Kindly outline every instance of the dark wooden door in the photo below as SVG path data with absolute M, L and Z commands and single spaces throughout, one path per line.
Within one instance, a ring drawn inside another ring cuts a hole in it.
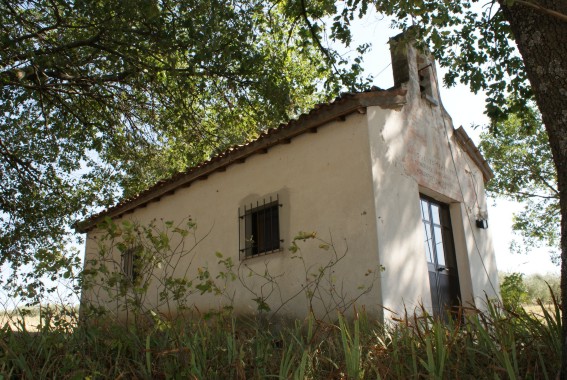
M 460 304 L 460 291 L 456 258 L 449 210 L 448 206 L 423 196 L 421 198 L 421 209 L 425 240 L 425 251 L 428 267 L 432 301 L 433 312 L 435 317 L 444 318 L 448 315 L 447 312 Z

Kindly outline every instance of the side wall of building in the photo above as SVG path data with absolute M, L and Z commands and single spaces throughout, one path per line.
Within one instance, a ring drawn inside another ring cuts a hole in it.
M 135 211 L 123 217 L 136 223 L 147 224 L 155 218 L 159 227 L 166 221 L 177 223 L 189 217 L 197 224 L 196 230 L 184 239 L 185 251 L 192 249 L 181 261 L 175 264 L 174 277 L 197 278 L 206 268 L 217 283 L 224 282 L 216 277 L 219 272 L 226 270 L 216 253 L 222 253 L 222 259 L 230 258 L 235 265 L 233 270 L 240 278 L 228 281 L 221 296 L 210 293 L 192 295 L 189 304 L 201 312 L 230 305 L 239 313 L 256 313 L 260 297 L 273 310 L 279 310 L 279 314 L 304 317 L 311 306 L 320 316 L 329 311 L 335 315 L 335 307 L 358 297 L 357 305 L 364 305 L 369 312 L 379 317 L 382 303 L 379 278 L 373 281 L 375 275 L 379 276 L 375 217 L 368 136 L 367 115 L 357 113 L 319 128 L 316 133 L 307 133 L 292 139 L 290 144 L 282 144 L 270 148 L 266 154 L 257 154 L 248 158 L 244 163 L 231 165 L 223 172 L 216 173 L 174 193 Z M 239 258 L 239 208 L 271 197 L 279 197 L 282 251 L 243 260 Z M 100 304 L 109 309 L 121 313 L 121 300 L 113 300 L 97 286 L 86 292 L 83 300 Z M 144 307 L 155 309 L 167 314 L 175 313 L 175 303 L 165 306 L 159 299 L 159 281 L 154 281 L 144 301 Z M 86 259 L 97 258 L 102 232 L 95 230 L 87 234 Z M 295 254 L 287 249 L 300 231 L 315 232 L 318 239 L 297 242 L 301 250 Z M 317 288 L 313 281 L 320 273 L 319 269 L 329 265 Z M 154 276 L 158 279 L 166 265 L 155 270 Z M 120 263 L 120 254 L 115 250 L 113 254 L 115 263 Z M 170 244 L 177 247 L 179 242 L 172 239 Z

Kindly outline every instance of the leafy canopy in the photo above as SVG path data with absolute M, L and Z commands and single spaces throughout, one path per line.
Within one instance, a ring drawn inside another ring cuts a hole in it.
M 509 113 L 525 109 L 528 101 L 534 96 L 528 81 L 523 61 L 517 50 L 509 24 L 497 1 L 462 0 L 456 1 L 422 0 L 401 1 L 397 0 L 349 0 L 339 3 L 340 7 L 332 0 L 324 0 L 315 2 L 296 1 L 305 6 L 305 11 L 314 19 L 312 23 L 318 29 L 329 29 L 331 38 L 346 44 L 351 42 L 350 24 L 356 18 L 375 10 L 378 14 L 389 17 L 392 21 L 392 28 L 407 32 L 408 38 L 413 38 L 431 49 L 439 65 L 446 68 L 445 85 L 452 86 L 459 82 L 469 86 L 474 93 L 481 91 L 486 92 L 487 114 L 492 120 L 504 120 Z M 310 11 L 314 3 L 328 12 L 323 15 Z M 515 94 L 513 103 L 508 101 L 509 94 Z
M 298 114 L 319 101 L 335 95 L 343 88 L 362 89 L 360 55 L 349 61 L 327 45 L 328 39 L 349 46 L 352 42 L 350 23 L 373 8 L 395 20 L 392 26 L 405 30 L 411 27 L 416 38 L 430 45 L 440 65 L 449 69 L 444 81 L 449 86 L 461 80 L 474 91 L 487 91 L 487 114 L 495 120 L 503 120 L 508 112 L 523 109 L 532 96 L 523 63 L 514 46 L 510 27 L 495 0 L 484 5 L 477 0 L 445 1 L 425 0 L 405 1 L 331 0 L 243 1 L 103 0 L 7 0 L 0 2 L 0 159 L 0 262 L 18 268 L 24 264 L 50 263 L 42 270 L 52 273 L 66 264 L 65 237 L 72 221 L 96 209 L 113 204 L 118 196 L 131 196 L 157 181 L 232 145 L 256 136 L 259 131 Z M 515 102 L 506 102 L 507 93 L 516 93 Z M 367 45 L 356 48 L 357 56 L 366 52 Z
M 560 214 L 559 195 L 556 170 L 554 165 L 547 134 L 543 125 L 538 110 L 531 108 L 521 114 L 512 114 L 506 121 L 498 123 L 492 128 L 481 134 L 480 148 L 494 170 L 495 177 L 489 184 L 488 190 L 494 196 L 506 198 L 526 204 L 524 210 L 514 216 L 513 228 L 520 233 L 524 241 L 524 246 L 529 248 L 543 244 L 552 247 L 554 254 L 552 258 L 558 262 Z
M 254 137 L 262 130 L 300 113 L 315 103 L 334 95 L 343 87 L 358 88 L 360 65 L 349 66 L 334 53 L 324 52 L 313 42 L 311 29 L 300 25 L 301 18 L 289 3 L 275 4 L 261 1 L 131 0 L 5 0 L 0 3 L 0 217 L 0 266 L 10 265 L 15 273 L 24 265 L 35 269 L 25 279 L 28 285 L 24 288 L 14 275 L 8 283 L 17 293 L 37 296 L 43 285 L 38 279 L 43 274 L 54 275 L 79 262 L 65 254 L 71 223 L 95 210 L 111 205 L 120 196 L 128 197 L 161 179 L 192 165 L 229 146 Z

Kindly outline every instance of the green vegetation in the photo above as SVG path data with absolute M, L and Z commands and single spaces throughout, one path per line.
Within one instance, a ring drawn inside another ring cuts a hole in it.
M 504 306 L 509 309 L 514 309 L 522 306 L 527 307 L 541 303 L 548 306 L 554 302 L 553 295 L 559 294 L 560 288 L 560 279 L 559 275 L 546 274 L 548 275 L 534 274 L 527 276 L 521 273 L 499 273 L 501 294 Z
M 525 301 L 531 287 L 520 274 L 505 275 L 503 282 L 504 305 L 489 299 L 481 310 L 464 306 L 445 321 L 435 320 L 423 309 L 384 325 L 370 319 L 363 309 L 356 308 L 355 299 L 347 299 L 339 293 L 334 293 L 340 302 L 316 308 L 321 296 L 338 287 L 330 274 L 348 252 L 338 253 L 332 243 L 320 240 L 314 232 L 302 232 L 296 236 L 290 249 L 298 260 L 303 260 L 305 241 L 311 241 L 329 255 L 329 262 L 318 267 L 306 267 L 305 277 L 310 279 L 302 292 L 293 297 L 304 297 L 311 312 L 302 320 L 290 321 L 267 305 L 273 301 L 250 290 L 250 297 L 257 302 L 258 313 L 253 317 L 238 316 L 228 306 L 213 313 L 199 314 L 187 304 L 196 293 L 207 292 L 225 298 L 224 288 L 233 281 L 242 281 L 240 271 L 219 253 L 214 253 L 221 272 L 215 273 L 212 268 L 199 268 L 198 275 L 187 282 L 179 282 L 173 273 L 159 279 L 161 306 L 165 313 L 183 310 L 173 318 L 166 317 L 143 301 L 148 290 L 147 277 L 157 266 L 173 265 L 171 259 L 191 254 L 199 239 L 184 248 L 175 243 L 178 236 L 195 236 L 195 223 L 189 219 L 177 224 L 161 220 L 142 226 L 129 222 L 117 224 L 108 219 L 98 258 L 92 258 L 84 282 L 97 281 L 104 299 L 110 299 L 134 317 L 124 322 L 124 314 L 112 314 L 110 308 L 83 307 L 80 314 L 73 308 L 40 308 L 39 328 L 31 330 L 23 321 L 0 326 L 0 378 L 91 378 L 286 379 L 389 379 L 426 378 L 430 379 L 485 378 L 488 370 L 495 379 L 555 378 L 560 366 L 561 328 L 561 310 L 552 294 L 550 306 L 540 302 L 536 312 L 526 312 L 519 303 L 511 306 L 507 300 Z M 126 253 L 136 246 L 136 276 L 111 269 L 119 265 L 109 252 Z M 278 281 L 271 273 L 255 274 L 246 274 L 269 284 L 277 291 Z
M 446 323 L 435 321 L 427 315 L 411 316 L 385 327 L 367 319 L 362 311 L 351 321 L 339 314 L 335 323 L 322 322 L 310 314 L 304 321 L 271 323 L 266 320 L 238 318 L 230 314 L 219 314 L 207 320 L 178 318 L 171 321 L 155 318 L 153 323 L 145 326 L 119 324 L 115 320 L 73 327 L 46 322 L 36 334 L 21 327 L 17 332 L 6 328 L 0 329 L 0 378 L 112 378 L 275 379 L 389 379 L 426 378 L 431 379 L 486 378 L 488 371 L 494 379 L 514 379 L 525 378 L 554 379 L 558 371 L 560 360 L 560 312 L 556 303 L 551 311 L 542 307 L 536 316 L 519 310 L 507 311 L 490 301 L 486 313 L 463 308 L 460 315 Z
M 177 224 L 167 221 L 153 221 L 146 226 L 130 222 L 116 223 L 106 220 L 98 256 L 89 258 L 82 284 L 87 288 L 80 313 L 76 308 L 34 308 L 19 316 L 14 313 L 5 316 L 0 327 L 0 378 L 92 378 L 285 379 L 361 379 L 418 378 L 441 379 L 485 377 L 487 369 L 497 378 L 555 378 L 560 364 L 561 311 L 552 295 L 550 306 L 540 302 L 536 312 L 526 312 L 519 304 L 527 299 L 530 288 L 536 296 L 541 290 L 518 274 L 506 275 L 502 281 L 504 304 L 488 299 L 483 311 L 464 307 L 445 321 L 435 320 L 423 309 L 385 325 L 369 319 L 364 310 L 356 307 L 356 295 L 349 299 L 335 289 L 342 288 L 333 274 L 336 265 L 347 256 L 347 251 L 338 252 L 332 241 L 321 240 L 315 232 L 300 232 L 290 246 L 291 253 L 304 264 L 306 284 L 292 299 L 273 302 L 273 295 L 278 293 L 278 279 L 267 271 L 263 273 L 244 272 L 218 252 L 214 254 L 219 266 L 209 268 L 186 266 L 183 277 L 177 277 L 175 271 L 181 258 L 190 258 L 199 242 L 195 222 L 189 218 Z M 271 294 L 258 294 L 251 288 L 245 288 L 251 299 L 257 303 L 257 314 L 253 317 L 234 315 L 226 289 L 234 282 L 251 278 L 271 286 Z M 228 302 L 221 310 L 201 314 L 190 306 L 194 296 L 208 292 Z M 288 320 L 269 304 L 277 306 L 291 301 L 297 297 L 304 297 L 308 312 L 304 320 Z M 303 258 L 309 241 L 327 254 L 329 261 L 316 267 L 306 265 Z M 151 275 L 159 291 L 159 308 L 150 306 L 146 299 Z M 124 272 L 117 259 L 129 251 L 134 255 L 133 272 Z M 360 291 L 360 295 L 369 290 L 384 268 L 367 273 L 369 282 Z M 179 244 L 181 237 L 188 238 L 187 244 Z M 154 275 L 159 266 L 163 277 Z M 325 303 L 325 299 L 335 299 L 334 303 Z
M 46 289 L 41 276 L 73 278 L 80 263 L 76 256 L 66 250 L 67 234 L 74 219 L 113 203 L 118 196 L 131 196 L 163 176 L 168 176 L 235 143 L 239 143 L 335 94 L 342 88 L 361 88 L 359 57 L 353 65 L 323 44 L 325 35 L 350 45 L 350 20 L 375 6 L 380 13 L 395 17 L 398 28 L 412 28 L 430 43 L 439 62 L 450 70 L 444 81 L 452 85 L 457 79 L 488 94 L 487 114 L 501 120 L 512 111 L 522 109 L 534 95 L 546 126 L 558 179 L 559 194 L 567 194 L 567 130 L 565 86 L 567 71 L 557 70 L 566 55 L 567 17 L 556 1 L 500 0 L 475 10 L 476 0 L 448 1 L 345 1 L 339 10 L 334 0 L 269 2 L 115 1 L 6 0 L 0 4 L 0 28 L 0 158 L 0 264 L 12 267 L 13 272 L 3 271 L 1 279 L 11 293 L 38 303 Z M 329 331 L 321 340 L 300 334 L 282 342 L 285 354 L 274 373 L 262 359 L 273 352 L 253 335 L 257 329 L 235 329 L 232 318 L 200 333 L 198 324 L 186 331 L 177 327 L 158 332 L 111 327 L 61 332 L 46 326 L 41 335 L 3 330 L 0 342 L 0 370 L 4 377 L 125 377 L 182 376 L 182 368 L 172 373 L 159 363 L 175 359 L 194 377 L 220 376 L 263 377 L 262 367 L 281 378 L 290 377 L 292 368 L 298 368 L 297 377 L 340 377 L 345 370 L 349 377 L 430 377 L 485 377 L 487 371 L 501 377 L 554 377 L 559 337 L 558 312 L 533 319 L 524 313 L 501 311 L 492 306 L 489 314 L 445 329 L 418 318 L 382 335 L 361 322 L 347 334 L 344 326 L 308 323 L 314 332 Z M 567 266 L 567 203 L 560 202 L 562 217 L 562 263 Z M 220 330 L 224 341 L 240 350 L 226 350 L 237 356 L 223 356 L 222 345 L 202 346 Z M 563 278 L 563 305 L 567 304 L 567 278 Z M 519 95 L 511 106 L 505 100 L 509 92 Z M 373 347 L 377 346 L 379 361 L 368 359 Z M 344 366 L 337 352 L 346 352 L 349 364 Z M 567 377 L 567 352 L 565 348 L 563 377 Z M 32 268 L 24 278 L 17 270 Z M 316 89 L 324 92 L 321 97 L 313 95 Z M 190 346 L 194 335 L 200 340 Z
M 294 5 L 259 1 L 128 0 L 118 1 L 7 0 L 0 3 L 0 217 L 0 265 L 13 270 L 1 270 L 0 281 L 11 294 L 38 302 L 48 290 L 42 278 L 71 277 L 81 264 L 76 252 L 69 252 L 70 230 L 74 222 L 97 210 L 111 206 L 120 198 L 135 195 L 160 180 L 201 162 L 233 145 L 255 138 L 265 130 L 312 108 L 316 103 L 331 99 L 344 89 L 362 89 L 360 58 L 354 64 L 334 53 L 324 54 L 313 41 Z M 366 50 L 362 45 L 355 56 Z
M 503 276 L 500 287 L 501 295 L 504 307 L 508 309 L 513 310 L 518 308 L 527 301 L 528 294 L 527 289 L 523 281 L 523 274 L 519 273 L 511 273 L 511 274 Z
M 195 312 L 196 299 L 205 294 L 217 297 L 219 307 L 229 312 L 235 305 L 235 292 L 239 292 L 239 297 L 247 297 L 260 315 L 279 316 L 288 304 L 292 303 L 308 312 L 314 313 L 317 319 L 326 320 L 337 312 L 346 313 L 364 295 L 369 293 L 385 268 L 381 266 L 369 267 L 357 274 L 360 278 L 356 292 L 346 294 L 343 290 L 343 279 L 335 274 L 337 267 L 344 264 L 348 251 L 347 245 L 339 252 L 331 237 L 328 241 L 321 239 L 316 232 L 299 232 L 293 239 L 289 248 L 290 259 L 298 262 L 304 280 L 291 295 L 284 296 L 281 288 L 290 285 L 281 274 L 272 273 L 268 265 L 259 268 L 248 265 L 244 260 L 235 264 L 232 259 L 217 251 L 198 261 L 196 257 L 199 245 L 208 236 L 199 234 L 196 222 L 189 217 L 178 223 L 154 219 L 146 225 L 126 220 L 118 224 L 108 218 L 99 225 L 101 234 L 97 238 L 99 250 L 87 257 L 81 279 L 82 291 L 82 318 L 101 317 L 119 319 L 127 315 L 130 321 L 136 324 L 152 321 L 157 311 L 169 315 Z M 310 261 L 309 254 L 313 249 L 319 252 L 319 262 Z M 207 253 L 200 251 L 201 256 Z
M 495 178 L 489 182 L 488 189 L 491 196 L 500 197 L 523 203 L 525 209 L 514 215 L 513 229 L 519 233 L 527 250 L 534 247 L 548 246 L 553 251 L 552 260 L 559 265 L 560 217 L 559 192 L 557 182 L 557 176 L 547 135 L 539 113 L 534 106 L 522 112 L 510 114 L 506 121 L 496 123 L 481 134 L 480 149 L 494 170 Z

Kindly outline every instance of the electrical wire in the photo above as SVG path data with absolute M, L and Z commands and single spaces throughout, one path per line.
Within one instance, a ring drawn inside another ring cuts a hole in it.
M 492 281 L 481 253 L 479 247 L 472 223 L 469 211 L 465 203 L 465 213 L 466 213 L 468 222 L 472 232 L 473 242 L 477 253 L 479 257 L 484 270 L 486 274 L 490 285 L 495 294 L 498 293 Z M 442 110 L 441 113 L 441 117 L 443 122 L 444 130 L 447 141 L 451 155 L 451 157 L 457 180 L 459 186 L 459 190 L 464 201 L 465 201 L 465 197 L 462 184 L 458 174 L 458 171 L 454 155 L 454 151 L 449 137 L 447 126 Z M 437 95 L 440 102 L 440 106 L 442 107 L 440 92 L 438 86 L 438 81 L 436 73 L 432 66 L 433 77 L 437 86 Z M 476 184 L 473 180 L 473 184 L 475 196 L 475 201 L 479 209 L 478 195 L 476 189 Z M 472 171 L 469 164 L 469 169 Z

